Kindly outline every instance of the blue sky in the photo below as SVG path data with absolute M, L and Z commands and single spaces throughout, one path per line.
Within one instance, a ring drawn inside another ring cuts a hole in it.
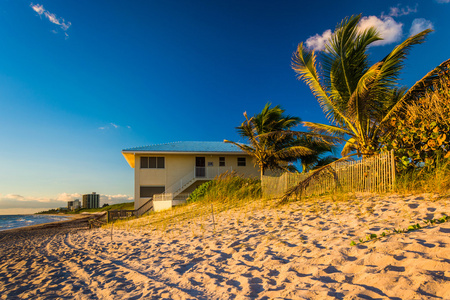
M 398 1 L 233 1 L 165 1 L 41 0 L 37 1 L 1 0 L 0 5 L 0 103 L 0 214 L 27 213 L 64 205 L 66 201 L 94 191 L 103 195 L 102 202 L 112 203 L 125 201 L 133 196 L 133 172 L 121 154 L 121 149 L 151 144 L 178 141 L 203 141 L 240 140 L 234 128 L 243 121 L 242 113 L 255 114 L 268 102 L 282 105 L 288 113 L 309 121 L 325 122 L 322 112 L 306 85 L 298 80 L 290 66 L 291 57 L 299 42 L 307 42 L 310 47 L 320 48 L 327 36 L 344 17 L 356 14 L 364 15 L 364 26 L 375 25 L 384 35 L 386 43 L 370 48 L 373 61 L 380 59 L 414 31 L 431 27 L 435 30 L 424 43 L 413 48 L 405 65 L 401 83 L 408 87 L 447 58 L 450 45 L 450 0 Z

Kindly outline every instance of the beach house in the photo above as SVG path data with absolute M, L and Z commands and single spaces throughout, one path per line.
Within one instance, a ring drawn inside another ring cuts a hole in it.
M 253 161 L 252 157 L 247 154 L 234 145 L 222 142 L 176 142 L 125 149 L 121 151 L 130 166 L 134 169 L 135 185 L 134 189 L 135 195 L 135 208 L 140 215 L 152 209 L 156 211 L 170 208 L 175 205 L 185 203 L 188 195 L 200 185 L 225 172 L 234 172 L 247 177 L 259 177 L 259 172 Z

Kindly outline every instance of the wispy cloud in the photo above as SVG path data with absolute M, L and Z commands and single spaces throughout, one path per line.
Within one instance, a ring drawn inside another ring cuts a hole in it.
M 392 17 L 388 16 L 376 17 L 376 16 L 362 17 L 358 26 L 359 30 L 362 31 L 366 29 L 371 27 L 375 27 L 379 33 L 383 40 L 377 41 L 372 44 L 373 46 L 390 44 L 397 41 L 401 39 L 402 34 L 402 30 L 403 24 L 395 21 Z M 308 48 L 313 50 L 320 51 L 324 51 L 326 44 L 332 35 L 332 31 L 329 29 L 324 31 L 321 35 L 317 34 L 307 39 L 305 43 Z
M 116 129 L 121 128 L 121 126 L 111 122 L 107 125 L 99 127 L 97 128 L 100 130 Z M 126 128 L 131 129 L 131 127 L 127 125 Z
M 436 2 L 441 3 L 450 3 L 450 0 L 436 0 Z
M 64 32 L 65 37 L 68 38 L 68 35 L 66 31 L 68 30 L 71 25 L 71 22 L 65 21 L 65 19 L 60 17 L 59 19 L 55 14 L 54 14 L 45 9 L 42 4 L 35 4 L 31 3 L 30 6 L 38 15 L 42 17 L 43 16 L 49 21 L 54 24 L 60 27 Z M 53 30 L 52 32 L 57 33 L 57 31 Z
M 412 13 L 416 13 L 418 8 L 418 4 L 417 4 L 413 7 L 408 6 L 404 7 L 401 7 L 400 4 L 394 7 L 390 7 L 390 10 L 388 15 L 386 16 L 394 17 L 398 17 L 408 15 Z M 382 16 L 384 15 L 383 13 Z
M 414 35 L 426 29 L 434 29 L 433 23 L 430 21 L 423 18 L 417 18 L 413 20 L 412 25 L 409 32 L 410 34 L 410 36 Z

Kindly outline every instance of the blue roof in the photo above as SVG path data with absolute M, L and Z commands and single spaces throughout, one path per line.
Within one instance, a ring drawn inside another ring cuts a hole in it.
M 221 142 L 210 142 L 212 141 L 205 142 L 185 141 L 181 141 L 183 142 L 178 142 L 159 144 L 123 149 L 123 151 L 132 151 L 155 152 L 192 152 L 196 153 L 201 152 L 220 152 L 243 153 L 243 151 L 233 144 Z

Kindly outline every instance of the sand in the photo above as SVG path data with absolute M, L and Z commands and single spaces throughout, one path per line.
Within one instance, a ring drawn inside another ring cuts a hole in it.
M 276 209 L 246 209 L 224 212 L 215 216 L 215 232 L 210 219 L 206 218 L 163 230 L 150 228 L 144 231 L 120 230 L 101 229 L 85 230 L 86 226 L 63 227 L 30 231 L 0 232 L 0 299 L 403 299 L 450 299 L 450 222 L 430 225 L 407 233 L 395 234 L 351 246 L 350 243 L 366 236 L 408 227 L 425 219 L 439 218 L 444 213 L 450 214 L 449 198 L 430 195 L 390 196 L 358 195 L 353 199 L 335 203 L 322 200 L 291 203 Z

